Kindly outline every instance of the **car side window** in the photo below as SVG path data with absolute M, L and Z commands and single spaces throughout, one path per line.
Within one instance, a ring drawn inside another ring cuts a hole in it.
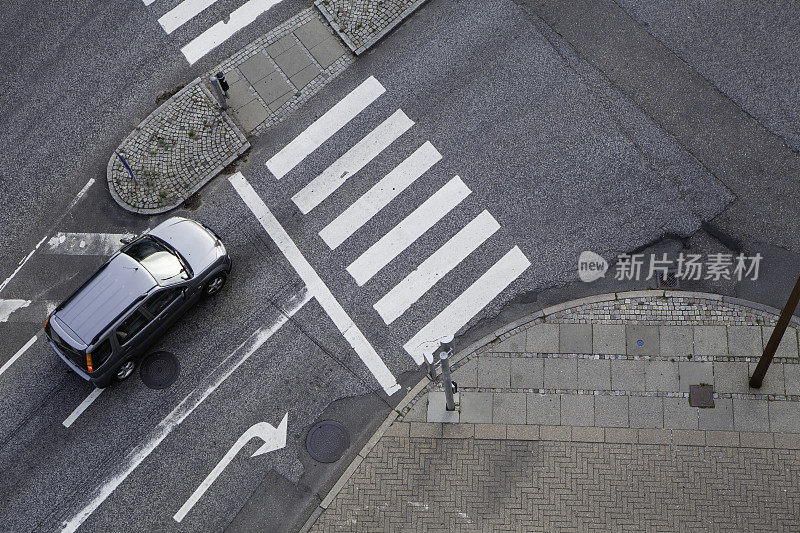
M 140 312 L 136 310 L 124 321 L 120 325 L 116 330 L 116 334 L 120 344 L 123 345 L 132 338 L 148 324 L 148 319 Z
M 106 339 L 98 345 L 95 348 L 92 354 L 92 358 L 94 362 L 94 364 L 98 366 L 105 362 L 111 354 L 112 349 L 111 348 L 110 340 Z
M 154 316 L 157 316 L 173 302 L 178 298 L 181 292 L 181 288 L 170 289 L 164 290 L 150 296 L 144 304 L 144 308 Z

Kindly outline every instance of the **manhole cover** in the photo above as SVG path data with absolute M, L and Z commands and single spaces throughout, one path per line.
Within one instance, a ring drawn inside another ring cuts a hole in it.
M 179 363 L 176 357 L 171 353 L 164 351 L 158 351 L 150 354 L 144 358 L 141 364 L 140 373 L 141 379 L 147 387 L 154 389 L 163 389 L 169 386 L 176 381 L 179 373 Z
M 689 402 L 691 407 L 714 407 L 713 390 L 713 386 L 709 385 L 690 385 L 690 389 Z
M 330 420 L 326 420 L 319 423 L 312 427 L 307 436 L 306 445 L 309 454 L 316 460 L 323 463 L 331 463 L 336 461 L 341 458 L 349 446 L 349 436 L 347 431 L 340 423 Z

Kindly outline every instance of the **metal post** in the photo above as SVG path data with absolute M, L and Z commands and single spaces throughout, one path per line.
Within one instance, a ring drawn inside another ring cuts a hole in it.
M 230 87 L 225 78 L 224 74 L 221 72 L 217 72 L 215 76 L 221 88 L 224 93 L 225 98 L 228 98 L 228 91 Z
M 436 381 L 436 369 L 432 352 L 424 352 L 424 356 L 426 365 L 428 370 L 428 374 L 431 380 L 432 381 Z
M 800 299 L 800 277 L 799 277 L 792 291 L 767 344 L 756 368 L 749 382 L 750 387 L 755 388 L 760 388 L 767 370 L 781 341 L 787 327 Z
M 215 77 L 211 75 L 210 80 L 211 85 L 214 89 L 215 95 L 219 103 L 222 110 L 226 110 L 228 108 L 225 95 L 220 85 L 219 80 Z
M 441 340 L 441 346 L 439 356 L 441 364 L 441 371 L 442 381 L 445 393 L 447 411 L 455 411 L 454 392 L 454 385 L 451 378 L 449 358 L 452 354 L 452 346 L 453 336 L 449 336 Z

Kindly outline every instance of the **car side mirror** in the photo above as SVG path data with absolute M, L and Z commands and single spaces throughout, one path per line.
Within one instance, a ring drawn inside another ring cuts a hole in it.
M 127 245 L 134 241 L 131 239 L 126 238 L 122 238 L 121 240 L 120 238 L 120 243 L 124 244 L 122 245 Z

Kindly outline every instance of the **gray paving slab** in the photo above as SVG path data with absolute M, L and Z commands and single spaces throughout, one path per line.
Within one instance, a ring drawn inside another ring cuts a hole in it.
M 275 62 L 281 70 L 287 77 L 291 77 L 298 73 L 312 63 L 311 59 L 305 51 L 303 47 L 299 45 L 295 45 L 274 58 Z
M 280 73 L 276 71 L 259 81 L 253 84 L 254 88 L 265 102 L 269 104 L 289 93 L 293 90 L 291 86 L 283 77 Z
M 726 326 L 694 326 L 694 353 L 698 355 L 726 355 L 728 352 Z
M 592 324 L 559 324 L 559 353 L 593 354 L 592 343 Z
M 577 364 L 578 388 L 588 390 L 611 390 L 611 361 L 607 359 L 578 359 Z
M 787 395 L 800 395 L 800 364 L 786 364 L 784 367 L 784 377 L 786 392 Z
M 459 410 L 456 404 L 456 411 L 446 411 L 446 397 L 444 391 L 432 391 L 427 395 L 428 401 L 427 414 L 426 421 L 438 423 L 455 423 L 459 422 Z M 460 393 L 454 394 L 454 402 L 459 405 L 460 399 Z
M 791 327 L 786 330 L 776 351 L 775 356 L 778 357 L 798 357 L 798 333 L 796 329 Z M 771 336 L 774 329 L 773 327 L 763 327 L 762 340 L 763 338 L 763 347 L 765 348 Z
M 780 401 L 770 401 L 768 405 L 770 426 L 770 431 L 774 432 L 789 433 L 800 433 L 800 403 L 796 402 Z
M 629 427 L 629 396 L 603 395 L 595 396 L 595 425 L 602 427 Z
M 549 394 L 527 393 L 527 424 L 548 425 L 560 425 L 560 396 L 556 394 Z
M 254 99 L 234 112 L 239 122 L 245 130 L 250 131 L 254 129 L 266 119 L 268 115 L 268 111 L 258 100 Z
M 291 77 L 290 80 L 297 90 L 301 90 L 318 76 L 321 72 L 319 68 L 312 63 L 306 67 L 297 74 Z
M 659 326 L 660 342 L 660 355 L 669 357 L 678 356 L 683 356 L 693 354 L 693 330 L 691 326 Z
M 252 84 L 262 79 L 275 71 L 275 67 L 271 61 L 264 53 L 258 52 L 243 62 L 238 67 L 247 80 Z
M 241 80 L 242 78 L 239 72 L 235 69 L 231 69 L 224 72 L 225 80 L 231 85 Z
M 235 110 L 237 110 L 255 99 L 256 95 L 251 88 L 250 84 L 245 80 L 241 80 L 230 84 L 228 93 L 229 97 L 228 101 L 228 105 Z
M 499 424 L 526 424 L 527 402 L 526 393 L 502 392 L 504 393 L 495 393 L 493 399 L 493 408 L 492 423 Z
M 288 101 L 293 98 L 294 94 L 290 92 L 284 95 L 279 97 L 273 101 L 269 104 L 269 108 L 274 112 L 276 111 Z
M 560 417 L 561 425 L 580 426 L 594 426 L 594 395 L 583 395 L 561 394 L 560 405 L 561 410 Z
M 625 329 L 624 325 L 618 324 L 592 324 L 593 344 L 593 353 L 597 354 L 618 355 L 624 355 L 626 352 L 626 344 Z
M 699 417 L 698 412 L 698 408 L 691 407 L 687 398 L 679 398 L 663 397 L 664 421 L 664 428 L 669 429 L 691 430 L 698 429 Z
M 305 47 L 310 49 L 328 39 L 329 39 L 332 35 L 327 26 L 322 23 L 318 19 L 314 18 L 297 29 L 293 32 L 295 35 Z
M 764 400 L 754 400 L 750 399 L 734 398 L 733 401 L 734 426 L 736 431 L 755 432 L 764 432 L 769 431 L 768 401 Z
M 477 373 L 478 365 L 476 357 L 468 361 L 452 373 L 452 378 L 457 382 L 460 387 L 478 387 Z
M 757 326 L 727 326 L 728 340 L 728 353 L 733 356 L 756 356 L 762 352 L 762 332 L 761 327 Z
M 627 354 L 632 355 L 660 355 L 659 326 L 635 325 L 625 325 Z
M 510 388 L 510 358 L 504 357 L 486 357 L 478 357 L 478 387 L 495 388 Z
M 491 346 L 490 351 L 495 352 L 502 352 L 525 353 L 527 345 L 527 330 L 524 330 L 507 338 Z
M 635 428 L 664 428 L 663 409 L 662 397 L 645 397 L 629 396 L 629 411 L 630 427 Z
M 578 384 L 577 377 L 577 360 L 574 358 L 549 358 L 544 360 L 544 389 L 577 389 Z
M 775 394 L 782 395 L 786 394 L 785 389 L 785 383 L 783 369 L 784 365 L 782 364 L 773 362 L 768 369 L 762 382 L 762 386 L 756 390 L 748 388 L 748 392 L 757 392 L 763 394 Z M 748 371 L 751 377 L 758 363 L 749 363 Z
M 316 46 L 310 49 L 310 52 L 314 58 L 320 65 L 324 69 L 328 68 L 331 64 L 344 55 L 346 51 L 342 46 L 337 38 L 332 36 Z
M 266 48 L 267 54 L 273 58 L 277 57 L 292 47 L 297 45 L 297 40 L 292 34 L 288 34 L 283 37 L 279 39 L 274 43 Z
M 636 391 L 645 391 L 646 382 L 645 379 L 645 362 L 640 360 L 616 360 L 611 367 L 611 384 L 613 390 Z
M 493 393 L 475 392 L 464 391 L 459 393 L 461 401 L 460 418 L 460 422 L 469 423 L 491 423 L 493 408 Z
M 524 357 L 520 358 L 511 358 L 510 365 L 510 374 L 511 388 L 532 388 L 539 389 L 543 388 L 543 367 L 544 363 L 543 359 L 536 357 Z
M 677 362 L 665 361 L 645 361 L 645 375 L 646 383 L 645 388 L 649 391 L 660 391 L 677 392 L 679 389 L 679 368 Z
M 713 363 L 708 361 L 681 361 L 678 363 L 679 373 L 679 388 L 680 392 L 689 392 L 690 385 L 699 385 L 703 384 L 714 385 Z
M 714 386 L 715 392 L 729 393 L 742 392 L 748 392 L 749 386 L 748 387 L 749 375 L 748 364 L 744 362 L 727 362 L 713 361 L 714 379 Z
M 409 411 L 403 418 L 403 422 L 425 422 L 427 419 L 427 410 L 428 402 L 426 396 L 425 398 L 420 399 L 413 404 Z
M 714 398 L 715 406 L 712 408 L 701 408 L 698 410 L 699 414 L 699 429 L 704 430 L 723 430 L 730 431 L 734 430 L 732 402 L 730 398 Z
M 526 338 L 527 346 L 526 351 L 530 353 L 558 353 L 559 349 L 559 326 L 556 324 L 539 324 L 531 327 L 526 330 Z

